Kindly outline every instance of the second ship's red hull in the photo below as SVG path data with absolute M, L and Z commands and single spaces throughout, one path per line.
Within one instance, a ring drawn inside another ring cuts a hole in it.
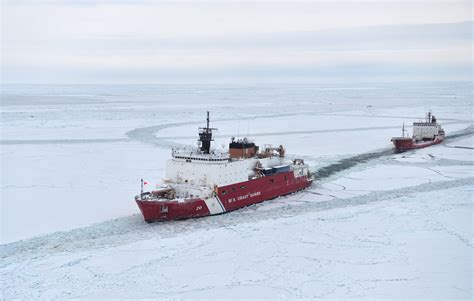
M 401 152 L 409 150 L 422 148 L 437 144 L 443 142 L 444 138 L 444 137 L 439 136 L 441 137 L 438 137 L 433 140 L 426 141 L 422 141 L 418 142 L 411 138 L 404 138 L 402 137 L 392 138 L 391 142 L 392 141 L 394 145 L 397 152 Z
M 186 219 L 224 213 L 254 204 L 292 193 L 307 188 L 313 181 L 305 176 L 295 177 L 293 171 L 288 171 L 256 179 L 220 187 L 215 191 L 216 206 L 221 208 L 209 208 L 205 200 L 199 199 L 171 200 L 136 200 L 146 222 Z

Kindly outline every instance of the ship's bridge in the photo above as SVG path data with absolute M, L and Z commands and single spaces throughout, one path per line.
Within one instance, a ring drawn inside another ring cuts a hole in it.
M 204 152 L 199 149 L 193 148 L 177 148 L 172 150 L 172 155 L 173 159 L 179 161 L 199 163 L 210 164 L 221 164 L 228 163 L 230 160 L 229 153 L 227 152 L 212 150 L 208 153 Z
M 249 164 L 248 160 L 232 160 L 227 152 L 211 151 L 206 153 L 198 149 L 183 149 L 172 149 L 172 159 L 167 161 L 166 168 L 166 177 L 170 183 L 177 184 L 203 185 L 212 188 L 214 184 L 220 186 L 232 183 L 247 181 L 249 173 Z

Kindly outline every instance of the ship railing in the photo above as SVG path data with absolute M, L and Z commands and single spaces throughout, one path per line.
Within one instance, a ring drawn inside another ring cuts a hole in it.
M 206 154 L 198 149 L 172 149 L 172 156 L 173 158 L 190 160 L 207 161 L 229 161 L 229 155 L 227 152 L 223 152 L 211 151 L 211 153 L 210 154 Z

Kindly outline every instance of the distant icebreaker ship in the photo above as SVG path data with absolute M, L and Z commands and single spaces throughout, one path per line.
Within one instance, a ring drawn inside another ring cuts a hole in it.
M 435 116 L 428 112 L 425 122 L 413 122 L 413 137 L 405 137 L 405 129 L 403 125 L 402 130 L 402 137 L 393 137 L 391 140 L 395 147 L 396 151 L 401 152 L 408 150 L 422 148 L 441 143 L 444 139 L 445 133 L 441 126 L 437 122 Z

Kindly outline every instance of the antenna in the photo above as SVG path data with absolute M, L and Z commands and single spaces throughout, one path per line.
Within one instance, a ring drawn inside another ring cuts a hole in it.
M 249 140 L 249 120 L 247 120 L 247 137 Z
M 238 121 L 238 132 L 237 137 L 239 140 L 240 134 L 240 118 Z

